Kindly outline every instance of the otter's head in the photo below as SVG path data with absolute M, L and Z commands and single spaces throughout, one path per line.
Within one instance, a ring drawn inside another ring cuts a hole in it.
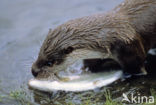
M 68 33 L 62 33 L 65 31 L 58 28 L 53 31 L 50 28 L 48 35 L 40 49 L 40 50 L 37 60 L 33 63 L 32 68 L 32 72 L 33 76 L 37 77 L 39 73 L 44 73 L 48 71 L 48 72 L 51 71 L 51 72 L 53 71 L 53 67 L 59 65 L 63 62 L 67 55 L 71 53 L 74 49 L 73 44 L 69 42 L 70 38 L 66 39 L 66 37 Z
M 56 66 L 60 66 L 72 52 L 77 50 L 80 49 L 90 50 L 95 51 L 98 49 L 99 52 L 99 46 L 100 46 L 98 41 L 97 40 L 96 41 L 94 36 L 90 37 L 87 33 L 79 32 L 81 30 L 71 28 L 71 27 L 67 25 L 63 25 L 59 27 L 57 27 L 54 31 L 50 30 L 47 37 L 44 41 L 42 46 L 41 46 L 39 54 L 37 60 L 33 63 L 32 68 L 32 73 L 35 77 L 39 75 L 37 74 L 48 72 L 54 72 L 54 68 L 56 68 Z

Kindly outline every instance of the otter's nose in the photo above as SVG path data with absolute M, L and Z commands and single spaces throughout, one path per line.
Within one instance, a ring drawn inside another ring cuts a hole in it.
M 32 71 L 32 73 L 35 78 L 38 74 L 38 72 L 36 72 L 32 67 L 31 73 Z

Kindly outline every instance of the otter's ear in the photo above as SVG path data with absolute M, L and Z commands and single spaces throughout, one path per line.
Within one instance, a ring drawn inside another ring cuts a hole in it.
M 53 33 L 51 32 L 53 32 L 51 28 L 50 28 L 48 33 L 48 35 Z
M 74 48 L 70 46 L 71 47 L 66 48 L 64 51 L 65 54 L 67 54 L 71 53 L 74 49 Z

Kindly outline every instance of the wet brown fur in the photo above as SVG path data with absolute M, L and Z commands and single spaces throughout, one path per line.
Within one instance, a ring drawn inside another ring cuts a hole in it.
M 49 31 L 48 35 L 43 44 L 40 51 L 37 61 L 33 64 L 32 69 L 36 72 L 45 70 L 46 63 L 49 61 L 53 61 L 53 63 L 57 64 L 61 64 L 65 58 L 72 50 L 79 49 L 86 49 L 95 50 L 113 55 L 113 58 L 122 66 L 124 70 L 131 72 L 139 71 L 144 65 L 143 64 L 148 50 L 156 45 L 156 0 L 125 0 L 125 1 L 112 10 L 105 14 L 104 13 L 87 16 L 69 21 L 59 26 L 55 29 Z M 66 53 L 66 49 L 68 52 L 68 48 L 70 48 L 68 53 Z M 52 70 L 52 65 L 51 68 Z

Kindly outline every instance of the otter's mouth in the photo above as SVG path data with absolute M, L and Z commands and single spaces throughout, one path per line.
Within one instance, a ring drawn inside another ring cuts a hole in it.
M 41 79 L 36 78 L 29 81 L 29 83 L 28 83 L 31 88 L 43 91 L 49 92 L 57 90 L 70 91 L 82 91 L 91 90 L 100 87 L 108 85 L 122 77 L 122 73 L 120 65 L 115 61 L 112 59 L 106 58 L 102 58 L 102 56 L 104 56 L 99 53 L 91 51 L 86 50 L 81 51 L 72 52 L 79 55 L 80 53 L 80 56 L 73 56 L 73 54 L 69 55 L 68 57 L 62 66 L 61 65 L 57 67 L 56 68 L 55 77 L 58 80 L 48 79 L 43 78 L 45 79 L 39 78 Z

